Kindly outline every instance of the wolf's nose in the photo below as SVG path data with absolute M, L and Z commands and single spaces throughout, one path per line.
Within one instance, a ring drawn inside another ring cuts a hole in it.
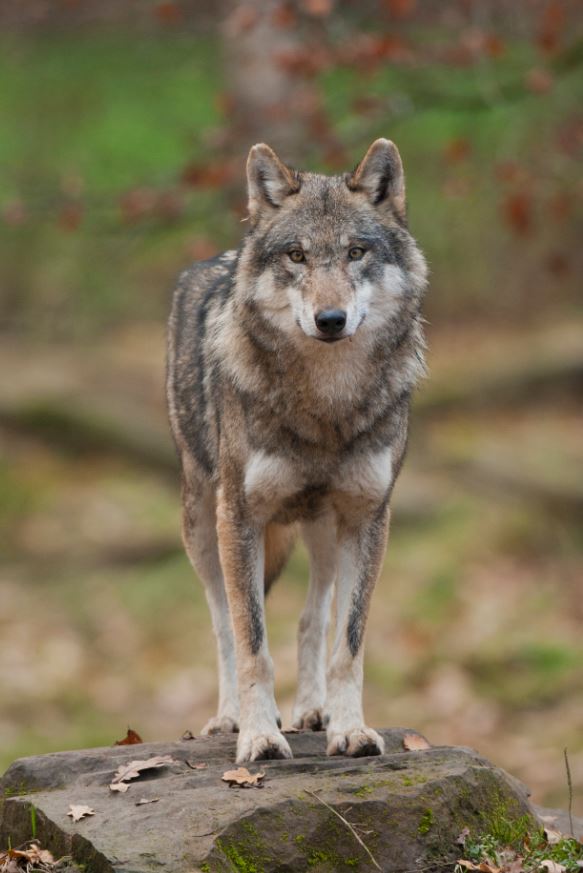
M 319 331 L 328 335 L 332 335 L 340 333 L 344 328 L 346 324 L 346 312 L 338 309 L 321 311 L 315 315 L 315 322 Z

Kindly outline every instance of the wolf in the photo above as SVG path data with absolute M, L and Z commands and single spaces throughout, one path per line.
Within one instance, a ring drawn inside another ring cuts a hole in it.
M 420 310 L 426 284 L 426 263 L 407 226 L 403 165 L 397 147 L 389 140 L 377 139 L 353 172 L 332 177 L 290 169 L 266 143 L 251 147 L 247 163 L 249 227 L 240 247 L 189 267 L 179 278 L 169 322 L 167 385 L 169 416 L 181 467 L 184 547 L 204 586 L 217 641 L 219 674 L 218 712 L 203 729 L 203 734 L 237 732 L 237 762 L 292 757 L 274 698 L 274 672 L 266 637 L 264 595 L 283 569 L 297 533 L 301 533 L 310 557 L 309 587 L 298 630 L 298 688 L 292 715 L 295 729 L 327 730 L 327 755 L 361 756 L 383 754 L 383 737 L 365 724 L 362 705 L 364 633 L 372 594 L 380 570 L 388 535 L 390 497 L 405 454 L 411 393 L 424 371 L 424 340 Z M 327 633 L 333 593 L 335 597 L 335 636 L 327 670 Z

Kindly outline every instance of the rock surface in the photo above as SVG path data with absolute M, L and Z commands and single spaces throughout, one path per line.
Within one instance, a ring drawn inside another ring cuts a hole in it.
M 469 749 L 441 746 L 411 753 L 403 748 L 404 729 L 383 730 L 387 751 L 382 757 L 353 759 L 325 757 L 325 734 L 308 732 L 287 734 L 295 759 L 248 765 L 251 772 L 265 772 L 262 789 L 230 787 L 221 779 L 223 772 L 234 767 L 235 737 L 208 737 L 169 744 L 146 744 L 58 753 L 16 760 L 0 780 L 0 846 L 10 837 L 13 847 L 32 837 L 31 805 L 35 806 L 35 836 L 57 856 L 68 854 L 88 873 L 196 873 L 315 871 L 387 871 L 444 870 L 443 862 L 460 856 L 455 840 L 465 826 L 474 834 L 487 831 L 493 819 L 534 814 L 525 787 Z M 140 774 L 126 793 L 113 793 L 108 787 L 118 766 L 157 755 L 172 755 L 173 764 Z M 75 823 L 67 815 L 70 804 L 85 804 L 95 809 L 95 815 Z M 349 821 L 374 857 L 377 867 L 349 827 L 332 809 Z M 149 804 L 135 805 L 142 799 L 157 801 Z M 207 767 L 193 769 L 200 762 Z

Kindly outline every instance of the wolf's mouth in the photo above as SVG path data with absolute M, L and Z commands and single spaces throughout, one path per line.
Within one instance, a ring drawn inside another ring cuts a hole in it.
M 333 343 L 338 342 L 344 339 L 349 338 L 345 335 L 346 336 L 337 336 L 331 337 L 321 336 L 317 336 L 314 338 L 322 342 L 329 343 Z

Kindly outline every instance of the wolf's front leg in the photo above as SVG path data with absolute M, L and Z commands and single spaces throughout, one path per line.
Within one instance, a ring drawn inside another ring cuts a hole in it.
M 236 494 L 228 495 L 221 489 L 218 496 L 217 513 L 217 530 L 220 556 L 234 631 L 240 708 L 239 731 L 237 746 L 237 762 L 276 758 L 292 758 L 291 749 L 279 729 L 274 694 L 273 664 L 268 651 L 264 611 L 264 553 L 263 530 L 253 525 L 245 513 L 244 502 Z
M 327 636 L 330 608 L 337 565 L 337 542 L 336 521 L 331 513 L 302 525 L 302 535 L 310 556 L 310 579 L 307 600 L 300 620 L 298 632 L 298 690 L 293 709 L 293 728 L 318 730 L 323 729 L 325 722 Z
M 364 636 L 371 596 L 377 580 L 385 549 L 388 531 L 388 508 L 384 506 L 357 525 L 339 532 L 339 564 L 337 586 L 337 619 L 335 640 L 329 670 L 326 708 L 329 719 L 327 730 L 327 755 L 345 754 L 354 757 L 383 754 L 384 742 L 379 734 L 365 725 L 362 707 Z

